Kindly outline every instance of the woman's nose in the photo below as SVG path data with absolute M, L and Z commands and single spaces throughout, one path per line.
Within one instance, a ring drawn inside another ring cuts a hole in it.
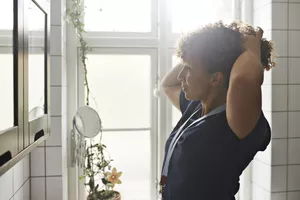
M 183 67 L 179 73 L 177 77 L 178 81 L 183 82 L 184 80 L 184 71 L 185 67 Z

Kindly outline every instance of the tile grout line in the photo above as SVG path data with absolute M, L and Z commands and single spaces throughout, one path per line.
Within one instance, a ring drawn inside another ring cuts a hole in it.
M 289 169 L 289 134 L 289 99 L 289 86 L 287 89 L 287 111 L 288 109 L 287 116 L 287 139 L 286 156 L 287 156 L 286 161 L 287 162 L 286 165 L 286 199 L 288 200 L 288 193 Z M 287 0 L 287 27 L 288 31 L 287 38 L 287 56 L 289 56 L 289 40 L 290 42 L 289 33 L 289 20 L 290 22 L 289 16 L 289 12 L 290 0 Z M 287 83 L 289 83 L 289 59 L 287 59 Z

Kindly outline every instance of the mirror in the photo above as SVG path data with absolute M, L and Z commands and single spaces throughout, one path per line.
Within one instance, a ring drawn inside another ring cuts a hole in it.
M 92 138 L 96 136 L 101 130 L 102 124 L 101 120 L 97 112 L 92 108 L 88 106 L 83 106 L 78 109 L 73 119 L 73 127 L 83 136 L 87 138 Z

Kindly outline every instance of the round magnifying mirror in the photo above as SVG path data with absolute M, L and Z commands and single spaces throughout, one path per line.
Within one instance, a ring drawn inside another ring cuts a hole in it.
M 92 108 L 88 106 L 83 106 L 78 109 L 74 117 L 73 121 L 73 125 L 79 133 L 83 136 L 87 138 L 92 138 L 96 136 L 101 130 L 101 120 L 97 112 Z

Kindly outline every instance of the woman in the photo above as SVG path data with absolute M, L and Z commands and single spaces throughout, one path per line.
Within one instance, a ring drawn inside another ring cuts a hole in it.
M 165 157 L 163 166 L 161 184 L 163 200 L 233 200 L 239 188 L 239 176 L 251 161 L 257 152 L 265 150 L 270 141 L 270 127 L 261 110 L 261 86 L 263 82 L 264 69 L 268 70 L 275 65 L 272 61 L 272 53 L 273 47 L 271 43 L 262 38 L 263 32 L 260 28 L 256 31 L 250 26 L 234 23 L 227 26 L 221 22 L 212 24 L 190 33 L 181 39 L 179 45 L 178 56 L 182 59 L 181 63 L 171 70 L 164 78 L 162 82 L 162 87 L 169 100 L 183 113 L 182 117 L 166 142 Z

